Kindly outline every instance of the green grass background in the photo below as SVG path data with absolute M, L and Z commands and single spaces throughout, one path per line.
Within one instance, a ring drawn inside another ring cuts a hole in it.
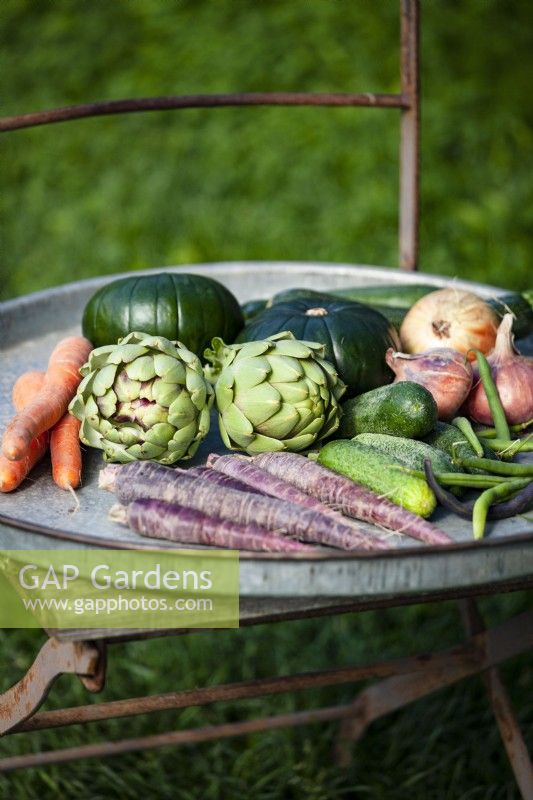
M 397 262 L 398 112 L 369 109 L 255 109 L 173 112 L 95 119 L 10 133 L 2 138 L 0 215 L 2 220 L 1 297 L 6 298 L 80 278 L 147 267 L 239 259 L 325 260 L 395 266 Z M 275 90 L 398 91 L 398 2 L 361 0 L 210 0 L 101 0 L 92 3 L 42 0 L 4 0 L 0 5 L 3 115 L 93 100 L 157 94 Z M 530 88 L 532 6 L 529 0 L 422 0 L 422 125 L 421 270 L 522 289 L 530 287 L 533 216 L 533 98 Z M 344 773 L 331 764 L 334 725 L 270 733 L 233 741 L 147 753 L 19 773 L 0 779 L 0 798 L 136 798 L 143 795 L 176 800 L 241 798 L 470 800 L 518 797 L 479 679 L 471 679 L 374 724 L 355 749 L 353 765 Z M 113 647 L 106 699 L 392 656 L 451 645 L 463 635 L 454 603 L 257 627 L 253 629 Z M 185 711 L 3 740 L 1 750 L 7 754 L 227 720 L 349 699 L 352 689 L 346 688 Z M 27 668 L 43 638 L 38 632 L 2 631 L 0 689 L 11 685 Z M 503 673 L 528 740 L 533 730 L 533 670 L 526 656 L 504 666 Z M 75 679 L 65 676 L 55 686 L 46 707 L 91 701 Z M 491 622 L 531 606 L 531 596 L 516 594 L 482 604 Z
M 138 268 L 196 262 L 243 259 L 297 259 L 397 265 L 398 114 L 397 110 L 252 108 L 151 113 L 73 122 L 11 133 L 2 138 L 3 293 L 4 298 L 77 278 Z M 399 91 L 399 3 L 394 0 L 260 0 L 118 0 L 92 3 L 42 0 L 2 0 L 2 113 L 18 113 L 93 100 L 171 93 L 278 90 Z M 528 68 L 532 63 L 531 4 L 528 0 L 424 0 L 422 7 L 422 127 L 421 270 L 522 288 L 530 284 L 533 219 L 533 104 Z

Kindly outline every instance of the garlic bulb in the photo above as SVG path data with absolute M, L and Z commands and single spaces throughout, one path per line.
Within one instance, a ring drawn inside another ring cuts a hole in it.
M 487 357 L 508 423 L 513 424 L 523 423 L 533 418 L 533 359 L 519 355 L 514 347 L 514 337 L 512 333 L 513 314 L 505 314 L 499 328 L 495 347 Z M 477 422 L 488 425 L 494 424 L 492 418 L 485 392 L 480 380 L 476 365 L 473 365 L 474 375 L 474 383 L 464 407 L 465 412 L 469 417 Z
M 468 352 L 476 349 L 486 354 L 493 348 L 499 323 L 499 318 L 495 311 L 474 293 L 451 287 L 431 292 L 416 302 L 408 312 L 401 325 L 400 336 L 403 348 L 410 354 L 425 351 L 431 348 L 451 348 L 468 356 L 470 360 L 474 360 L 474 354 Z
M 396 352 L 390 347 L 386 353 L 386 362 L 396 375 L 395 382 L 410 381 L 420 384 L 430 391 L 434 398 L 437 405 L 439 419 L 445 421 L 452 419 L 467 397 L 471 389 L 473 378 L 472 368 L 469 361 L 457 351 L 449 348 L 435 348 L 422 353 L 408 354 Z

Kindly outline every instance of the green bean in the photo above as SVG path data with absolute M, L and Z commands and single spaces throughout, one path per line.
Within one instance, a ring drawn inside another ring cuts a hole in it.
M 509 497 L 528 485 L 530 482 L 527 478 L 513 480 L 488 489 L 481 494 L 476 501 L 473 508 L 473 533 L 474 539 L 481 539 L 484 533 L 487 516 L 490 506 L 494 503 Z
M 533 477 L 533 463 L 508 463 L 496 460 L 483 458 L 473 458 L 455 459 L 454 463 L 462 467 L 480 469 L 496 475 L 512 476 L 518 478 Z
M 457 417 L 452 420 L 452 424 L 462 433 L 475 452 L 479 457 L 483 457 L 484 453 L 483 447 L 476 435 L 469 420 L 465 417 Z
M 501 454 L 505 454 L 509 457 L 513 457 L 518 452 L 533 452 L 533 441 L 531 441 L 533 433 L 520 439 L 510 440 L 508 441 L 494 438 L 486 441 L 486 446 L 492 450 Z
M 484 355 L 480 351 L 475 350 L 476 357 L 480 376 L 493 420 L 497 438 L 508 440 L 511 438 L 509 428 L 505 414 L 497 388 L 492 376 L 490 365 Z
M 496 438 L 496 432 L 495 428 L 483 428 L 476 431 L 475 432 L 478 437 L 484 439 L 492 439 Z M 509 426 L 510 433 L 518 433 L 525 430 L 533 424 L 533 418 L 525 422 Z
M 466 473 L 460 473 L 434 473 L 434 476 L 439 483 L 443 485 L 454 486 L 468 488 L 476 488 L 483 489 L 487 488 L 514 480 L 512 477 Z M 425 474 L 423 471 L 411 469 L 404 467 L 394 466 L 393 468 L 415 477 L 425 479 Z

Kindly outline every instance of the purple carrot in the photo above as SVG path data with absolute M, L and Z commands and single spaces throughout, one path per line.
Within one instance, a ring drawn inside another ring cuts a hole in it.
M 231 549 L 288 553 L 292 552 L 307 553 L 316 552 L 316 548 L 277 534 L 254 525 L 240 525 L 236 523 L 207 515 L 191 508 L 152 499 L 138 499 L 126 506 L 115 504 L 108 513 L 111 520 L 127 525 L 139 534 L 150 537 L 169 540 L 185 544 L 207 545 Z
M 357 543 L 362 547 L 368 539 L 383 541 L 373 533 L 366 530 L 354 523 L 350 523 L 342 514 L 301 490 L 294 485 L 274 476 L 265 470 L 255 465 L 250 458 L 232 455 L 219 455 L 214 453 L 209 455 L 207 462 L 212 471 L 217 471 L 249 486 L 251 491 L 255 489 L 262 489 L 264 494 L 307 508 L 329 517 L 344 527 L 349 526 L 352 533 L 351 543 L 354 547 Z M 342 543 L 338 546 L 344 547 Z
M 135 461 L 121 466 L 113 465 L 104 468 L 100 473 L 99 487 L 115 492 L 117 499 L 125 505 L 139 498 L 149 498 L 193 508 L 206 514 L 235 522 L 242 525 L 253 524 L 281 534 L 287 534 L 305 541 L 351 549 L 389 549 L 390 543 L 374 539 L 355 540 L 352 528 L 315 511 L 284 501 L 247 492 L 243 492 L 214 485 L 200 477 L 195 478 L 156 463 L 147 461 Z
M 266 495 L 267 492 L 262 491 L 258 488 L 253 488 L 241 480 L 233 478 L 222 472 L 213 470 L 208 467 L 196 467 L 186 470 L 179 470 L 184 474 L 194 477 L 200 477 L 214 484 L 228 488 L 246 492 L 252 492 L 256 494 Z
M 349 516 L 401 532 L 411 537 L 429 544 L 437 545 L 453 543 L 453 539 L 438 527 L 349 479 L 330 470 L 301 455 L 293 453 L 264 453 L 253 457 L 253 463 L 275 476 L 285 480 Z

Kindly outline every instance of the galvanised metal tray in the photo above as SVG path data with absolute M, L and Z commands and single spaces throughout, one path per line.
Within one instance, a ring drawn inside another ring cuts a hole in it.
M 533 582 L 533 521 L 521 516 L 488 525 L 486 539 L 473 543 L 470 524 L 439 509 L 433 519 L 452 536 L 456 544 L 438 548 L 420 545 L 404 536 L 393 537 L 398 546 L 385 554 L 351 554 L 320 547 L 312 557 L 241 553 L 241 598 L 300 598 L 305 602 L 320 598 L 360 600 L 434 594 L 441 596 L 453 593 L 518 586 Z M 16 493 L 0 496 L 0 549 L 32 549 L 98 547 L 131 548 L 177 546 L 172 543 L 142 537 L 107 520 L 107 512 L 114 501 L 113 496 L 97 488 L 97 474 L 102 462 L 100 452 L 87 450 L 84 456 L 83 487 L 78 491 L 80 510 L 72 512 L 72 498 L 53 484 L 47 460 L 43 461 Z M 44 369 L 51 351 L 60 337 L 79 332 L 82 308 L 96 289 L 119 276 L 109 276 L 61 286 L 0 304 L 0 336 L 2 360 L 0 375 L 0 429 L 13 413 L 9 400 L 12 384 L 19 374 L 29 369 Z M 236 262 L 157 269 L 142 273 L 179 270 L 210 276 L 224 283 L 242 302 L 294 286 L 324 289 L 384 283 L 428 283 L 437 286 L 449 285 L 450 279 L 377 267 L 335 264 L 280 262 Z M 224 451 L 216 423 L 194 459 L 183 466 L 201 463 L 211 451 Z M 454 284 L 488 297 L 500 294 L 505 290 L 455 279 Z M 522 353 L 533 353 L 533 339 L 521 342 Z

